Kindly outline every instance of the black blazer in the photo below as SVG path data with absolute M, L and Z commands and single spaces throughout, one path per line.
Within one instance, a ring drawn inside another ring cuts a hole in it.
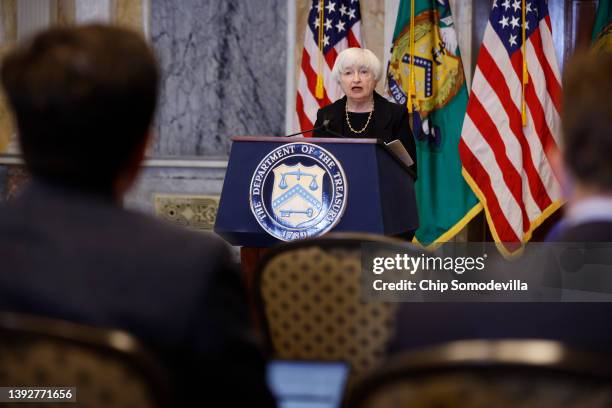
M 155 350 L 173 376 L 175 396 L 172 406 L 189 406 L 190 397 L 210 406 L 273 406 L 274 402 L 265 384 L 265 362 L 251 329 L 246 299 L 240 273 L 232 261 L 227 245 L 217 238 L 175 227 L 139 213 L 124 210 L 105 197 L 35 182 L 14 202 L 0 205 L 0 310 L 48 316 L 101 327 L 121 328 L 135 335 Z
M 536 303 L 526 302 L 504 303 L 405 303 L 401 304 L 396 319 L 396 333 L 389 347 L 390 354 L 405 351 L 410 351 L 446 342 L 467 339 L 544 339 L 560 341 L 574 347 L 591 351 L 612 354 L 612 329 L 609 324 L 612 313 L 612 302 L 548 302 Z
M 553 240 L 561 242 L 612 242 L 612 221 L 600 220 L 602 221 L 592 221 L 565 228 L 562 228 L 558 236 Z
M 380 139 L 387 143 L 399 139 L 413 159 L 414 163 L 411 168 L 417 175 L 417 158 L 415 141 L 410 128 L 408 112 L 405 106 L 390 102 L 375 92 L 374 93 L 374 111 L 372 118 L 370 127 L 363 136 Z M 318 110 L 315 127 L 321 126 L 325 120 L 329 120 L 328 130 L 344 135 L 348 133 L 345 129 L 345 110 L 347 98 L 345 96 L 335 102 Z M 322 129 L 314 132 L 314 137 L 338 137 Z

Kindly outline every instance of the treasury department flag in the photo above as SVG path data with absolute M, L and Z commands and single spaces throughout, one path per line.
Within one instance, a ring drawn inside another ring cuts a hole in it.
M 448 0 L 401 0 L 397 17 L 387 75 L 389 91 L 397 103 L 405 104 L 412 113 L 413 127 L 417 150 L 418 179 L 415 185 L 420 222 L 420 226 L 415 235 L 416 240 L 426 246 L 435 246 L 450 239 L 478 213 L 482 207 L 461 174 L 462 169 L 458 149 L 459 141 L 468 98 L 463 69 L 455 30 Z
M 597 12 L 592 36 L 593 40 L 593 49 L 599 53 L 603 52 L 612 53 L 612 5 L 610 0 L 601 0 L 599 4 Z
M 343 96 L 340 86 L 331 77 L 331 72 L 337 56 L 344 49 L 352 47 L 362 47 L 360 5 L 358 0 L 312 0 L 304 37 L 304 45 L 301 64 L 296 101 L 296 111 L 300 130 L 304 131 L 312 128 L 315 122 L 318 109 L 331 103 Z M 311 136 L 309 132 L 306 136 Z
M 494 0 L 490 16 L 479 53 L 459 148 L 465 176 L 485 207 L 488 224 L 499 249 L 507 256 L 517 254 L 531 237 L 532 231 L 562 204 L 561 188 L 551 168 L 551 162 L 560 142 L 561 80 L 552 40 L 551 24 L 546 0 Z

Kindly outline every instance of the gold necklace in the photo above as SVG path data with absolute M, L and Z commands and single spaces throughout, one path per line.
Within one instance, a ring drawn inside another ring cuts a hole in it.
M 373 113 L 374 109 L 374 105 L 372 102 L 372 109 L 369 114 L 365 126 L 360 130 L 355 130 L 351 125 L 349 118 L 348 103 L 345 106 L 345 113 L 347 124 L 350 130 L 354 133 L 359 134 L 364 132 L 367 128 Z

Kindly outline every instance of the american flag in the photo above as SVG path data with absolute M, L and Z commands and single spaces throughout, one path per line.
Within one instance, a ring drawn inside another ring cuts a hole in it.
M 560 131 L 561 94 L 560 75 L 552 40 L 551 23 L 546 2 L 542 0 L 525 0 L 526 34 L 525 61 L 529 80 L 523 93 L 522 0 L 494 0 L 477 62 L 459 147 L 464 176 L 485 207 L 488 222 L 495 241 L 505 243 L 500 249 L 508 255 L 515 253 L 531 236 L 532 232 L 548 216 L 561 206 L 561 188 L 551 169 L 551 155 L 559 145 Z M 525 126 L 522 119 L 523 94 L 525 103 Z
M 359 0 L 313 0 L 308 18 L 308 24 L 305 31 L 304 42 L 296 102 L 296 111 L 299 125 L 302 131 L 311 129 L 315 123 L 317 110 L 335 101 L 343 95 L 339 86 L 331 77 L 331 72 L 338 53 L 347 48 L 354 47 L 361 47 L 363 43 L 361 38 L 360 23 L 361 18 Z M 319 99 L 316 94 L 317 75 L 319 71 L 323 76 L 323 97 Z M 319 29 L 321 23 L 323 30 L 322 42 L 323 48 L 323 54 L 320 60 L 319 39 Z M 319 21 L 321 6 L 323 10 L 323 22 Z

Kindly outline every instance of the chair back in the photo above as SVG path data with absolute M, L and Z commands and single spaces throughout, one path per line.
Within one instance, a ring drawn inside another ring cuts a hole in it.
M 347 406 L 353 408 L 394 408 L 413 407 L 466 408 L 489 407 L 586 407 L 595 408 L 612 406 L 612 373 L 610 356 L 599 356 L 574 350 L 558 342 L 545 340 L 500 340 L 490 341 L 470 340 L 449 343 L 434 347 L 392 356 L 387 364 L 363 378 L 352 390 L 346 402 Z
M 265 329 L 274 357 L 279 359 L 300 360 L 344 361 L 350 363 L 352 375 L 358 375 L 376 366 L 383 358 L 387 344 L 394 331 L 395 304 L 382 302 L 363 302 L 361 295 L 361 243 L 381 243 L 402 247 L 404 251 L 414 249 L 402 241 L 369 234 L 328 234 L 323 237 L 285 243 L 272 248 L 262 260 L 256 273 L 255 295 L 260 320 Z
M 152 357 L 134 337 L 122 331 L 96 328 L 54 319 L 11 313 L 0 313 L 0 384 L 17 386 L 76 387 L 76 399 L 78 406 L 97 408 L 110 407 L 154 408 L 168 406 L 168 382 L 164 372 Z

